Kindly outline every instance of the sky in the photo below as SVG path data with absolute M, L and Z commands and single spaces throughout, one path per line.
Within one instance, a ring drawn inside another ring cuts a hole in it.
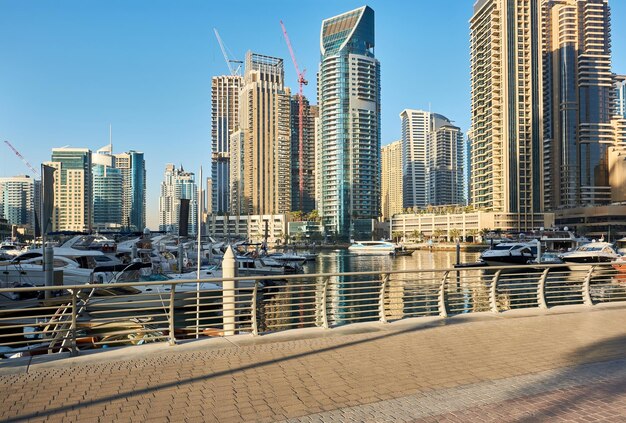
M 158 195 L 165 164 L 174 163 L 197 173 L 201 165 L 206 178 L 210 168 L 210 99 L 211 77 L 229 72 L 213 32 L 216 27 L 233 58 L 243 60 L 247 50 L 284 58 L 286 85 L 297 91 L 297 78 L 279 23 L 282 19 L 289 34 L 300 68 L 305 68 L 309 85 L 305 87 L 305 95 L 316 103 L 315 75 L 319 64 L 319 35 L 322 20 L 366 4 L 375 10 L 376 37 L 375 54 L 381 64 L 382 145 L 400 139 L 400 112 L 406 108 L 428 109 L 447 116 L 466 132 L 470 124 L 469 59 L 469 22 L 474 0 L 374 0 L 367 2 L 348 0 L 181 1 L 143 0 L 74 1 L 66 0 L 0 0 L 0 141 L 9 140 L 34 167 L 50 158 L 52 148 L 66 146 L 90 148 L 94 151 L 108 143 L 111 123 L 114 152 L 133 150 L 144 151 L 146 160 L 148 227 L 158 228 Z M 611 0 L 613 72 L 626 75 L 626 0 Z M 30 170 L 4 145 L 0 145 L 0 176 L 27 174 Z

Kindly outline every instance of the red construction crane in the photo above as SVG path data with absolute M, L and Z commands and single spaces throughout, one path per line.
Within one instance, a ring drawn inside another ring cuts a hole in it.
M 3 141 L 25 164 L 35 175 L 39 176 L 39 172 L 27 161 L 11 143 L 7 140 Z
M 298 96 L 299 110 L 299 135 L 299 154 L 298 158 L 299 168 L 299 210 L 302 211 L 303 209 L 304 175 L 303 170 L 303 115 L 304 111 L 303 102 L 303 85 L 307 85 L 308 81 L 304 77 L 306 70 L 300 71 L 292 46 L 285 27 L 281 19 L 280 23 L 291 57 L 295 67 L 298 78 L 299 90 Z

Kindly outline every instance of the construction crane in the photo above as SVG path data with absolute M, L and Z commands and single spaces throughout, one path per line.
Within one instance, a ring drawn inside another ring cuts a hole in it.
M 243 63 L 241 60 L 230 59 L 226 51 L 226 47 L 225 47 L 221 38 L 216 28 L 213 28 L 214 32 L 218 41 L 219 45 L 229 70 L 230 74 L 233 76 L 239 75 L 240 68 Z M 233 63 L 237 64 L 237 68 L 233 68 Z
M 303 117 L 304 111 L 303 102 L 303 85 L 307 85 L 308 81 L 304 78 L 306 70 L 300 71 L 294 52 L 284 24 L 281 19 L 280 23 L 289 51 L 292 60 L 297 74 L 299 88 L 298 99 L 299 109 L 298 116 L 299 126 L 298 131 L 298 144 L 299 148 L 298 152 L 299 176 L 299 208 L 302 212 L 303 208 L 304 179 L 303 167 Z
M 35 175 L 39 176 L 39 173 L 20 153 L 8 140 L 4 140 L 5 144 L 16 154 L 16 156 L 20 158 L 23 162 Z

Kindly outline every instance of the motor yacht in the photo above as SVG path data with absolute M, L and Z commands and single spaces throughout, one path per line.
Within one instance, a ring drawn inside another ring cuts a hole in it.
M 482 252 L 480 258 L 481 261 L 490 266 L 523 265 L 525 265 L 535 261 L 537 257 L 537 243 L 535 242 L 526 243 L 522 242 L 501 242 L 489 249 Z
M 616 260 L 619 256 L 612 244 L 605 242 L 593 242 L 580 246 L 576 249 L 568 253 L 560 254 L 559 257 L 567 264 L 590 264 L 608 263 Z
M 372 254 L 376 255 L 378 254 L 387 255 L 395 253 L 397 248 L 396 244 L 390 242 L 382 241 L 357 241 L 352 243 L 348 249 L 349 252 L 357 254 Z

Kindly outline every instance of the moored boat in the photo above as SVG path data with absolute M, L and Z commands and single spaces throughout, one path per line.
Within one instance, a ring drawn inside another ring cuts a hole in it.
M 348 249 L 349 252 L 359 254 L 380 254 L 387 255 L 395 253 L 397 248 L 396 244 L 390 242 L 382 241 L 357 241 L 352 243 Z
M 567 264 L 588 264 L 590 265 L 602 263 L 609 263 L 615 261 L 619 256 L 612 244 L 605 242 L 592 242 L 587 244 L 586 244 L 579 247 L 573 251 L 559 255 L 560 258 Z

